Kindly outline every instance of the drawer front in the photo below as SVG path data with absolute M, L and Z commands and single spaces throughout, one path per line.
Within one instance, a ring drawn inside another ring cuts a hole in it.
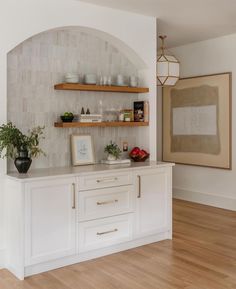
M 125 185 L 129 185 L 133 183 L 132 173 L 124 172 L 126 173 L 106 174 L 99 174 L 93 175 L 83 176 L 79 178 L 79 190 L 86 190 L 103 188 L 110 187 Z
M 98 249 L 104 247 L 110 246 L 116 244 L 129 241 L 132 239 L 133 233 L 133 214 L 128 214 L 124 215 L 107 218 L 91 221 L 84 222 L 79 224 L 79 252 L 83 252 Z
M 78 199 L 79 205 L 79 215 L 78 217 L 79 221 L 83 221 L 112 216 L 125 213 L 132 212 L 134 209 L 135 196 L 134 195 L 134 188 L 131 184 L 130 186 L 125 186 L 110 188 L 98 189 L 100 190 L 83 191 L 79 192 L 79 201 Z

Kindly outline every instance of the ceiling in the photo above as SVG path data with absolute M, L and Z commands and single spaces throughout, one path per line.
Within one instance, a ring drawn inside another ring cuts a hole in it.
M 158 18 L 158 33 L 168 35 L 167 44 L 168 47 L 173 47 L 221 36 L 234 33 L 236 32 L 236 0 L 82 0 L 83 2 L 87 2 L 95 4 L 128 11 L 151 16 Z

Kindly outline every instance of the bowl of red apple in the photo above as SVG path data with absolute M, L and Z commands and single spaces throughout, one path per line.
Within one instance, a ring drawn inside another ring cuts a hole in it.
M 143 162 L 147 160 L 149 158 L 150 154 L 146 151 L 142 149 L 139 148 L 139 147 L 135 147 L 130 151 L 129 155 L 131 159 L 135 162 Z

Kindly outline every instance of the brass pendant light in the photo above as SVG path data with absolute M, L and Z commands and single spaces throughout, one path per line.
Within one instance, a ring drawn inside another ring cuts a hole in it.
M 179 79 L 179 61 L 165 48 L 164 43 L 164 42 L 167 37 L 168 36 L 158 36 L 161 40 L 161 45 L 157 59 L 157 85 L 160 86 L 174 86 Z

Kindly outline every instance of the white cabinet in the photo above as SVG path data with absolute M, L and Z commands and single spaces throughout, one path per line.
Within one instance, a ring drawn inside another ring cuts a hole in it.
M 61 175 L 42 177 L 42 171 L 38 172 L 40 177 L 33 177 L 17 178 L 9 177 L 7 184 L 8 191 L 7 198 L 8 215 L 6 224 L 8 245 L 6 257 L 8 261 L 7 268 L 21 279 L 28 276 L 78 262 L 91 259 L 166 239 L 170 239 L 172 235 L 172 186 L 171 182 L 172 174 L 172 164 L 159 164 L 155 163 L 133 164 L 127 167 L 107 166 L 90 166 L 78 169 L 78 173 L 65 172 Z
M 136 222 L 135 227 L 135 236 L 140 237 L 155 234 L 166 231 L 171 229 L 172 192 L 171 185 L 171 171 L 167 166 L 167 168 L 144 170 L 137 171 L 135 175 L 136 181 L 136 188 L 137 204 L 135 218 Z
M 25 196 L 25 265 L 30 265 L 72 255 L 76 253 L 76 214 L 75 210 L 76 198 L 75 178 L 65 178 L 56 180 L 32 182 L 26 185 Z

